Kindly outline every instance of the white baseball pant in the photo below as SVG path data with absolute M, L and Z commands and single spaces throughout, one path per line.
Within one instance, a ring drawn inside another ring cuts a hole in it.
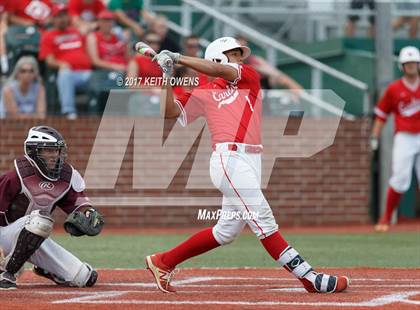
M 222 209 L 223 213 L 235 212 L 256 214 L 256 217 L 233 219 L 221 217 L 213 228 L 213 234 L 217 242 L 222 245 L 230 243 L 240 234 L 247 223 L 259 239 L 264 239 L 277 231 L 278 227 L 270 207 L 261 190 L 261 154 L 252 154 L 244 152 L 245 144 L 235 144 L 239 147 L 237 151 L 229 151 L 226 146 L 232 143 L 222 143 L 216 145 L 216 149 L 212 154 L 210 161 L 210 175 L 213 183 L 223 194 L 223 198 Z
M 396 192 L 403 193 L 409 189 L 412 178 L 413 167 L 415 167 L 417 178 L 420 185 L 420 133 L 416 134 L 413 134 L 405 132 L 397 132 L 394 138 L 392 157 L 392 175 L 389 181 L 389 184 Z
M 83 287 L 88 279 L 90 279 L 91 271 L 87 265 L 79 260 L 78 258 L 55 242 L 50 237 L 43 241 L 43 242 L 38 250 L 30 257 L 29 262 L 59 277 L 74 286 Z M 6 257 L 12 250 L 15 242 L 19 234 L 24 227 L 27 220 L 30 215 L 27 215 L 4 227 L 0 227 L 0 246 L 3 250 Z

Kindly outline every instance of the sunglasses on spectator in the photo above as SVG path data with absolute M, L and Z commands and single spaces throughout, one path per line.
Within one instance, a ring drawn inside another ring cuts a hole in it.
M 158 40 L 147 40 L 145 41 L 149 44 L 159 44 L 162 42 Z
M 34 69 L 21 69 L 20 68 L 19 73 L 34 73 Z
M 200 48 L 200 45 L 198 44 L 187 44 L 186 47 L 189 48 Z

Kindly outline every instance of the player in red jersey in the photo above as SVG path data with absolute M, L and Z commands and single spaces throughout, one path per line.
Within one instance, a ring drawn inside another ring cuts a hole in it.
M 375 109 L 376 118 L 372 131 L 371 145 L 373 150 L 378 149 L 378 139 L 389 114 L 394 114 L 395 118 L 395 132 L 393 149 L 392 168 L 392 176 L 389 182 L 385 211 L 375 228 L 378 231 L 388 231 L 393 211 L 398 207 L 402 194 L 409 189 L 412 177 L 412 173 L 413 167 L 415 167 L 418 180 L 420 180 L 420 77 L 419 73 L 420 69 L 420 51 L 415 47 L 409 46 L 402 49 L 399 56 L 399 60 L 404 76 L 390 84 L 386 90 L 382 98 Z
M 164 73 L 164 77 L 170 77 L 174 62 L 215 78 L 213 81 L 198 87 L 193 91 L 180 96 L 175 101 L 171 85 L 163 85 L 166 96 L 161 102 L 162 114 L 167 118 L 178 118 L 179 122 L 185 126 L 201 116 L 205 117 L 211 134 L 213 151 L 210 162 L 210 173 L 213 184 L 223 193 L 223 201 L 222 212 L 236 216 L 221 216 L 214 227 L 202 230 L 174 248 L 167 251 L 146 257 L 146 262 L 160 290 L 167 293 L 175 291 L 170 283 L 175 267 L 183 261 L 234 241 L 247 224 L 260 240 L 266 250 L 278 264 L 291 272 L 301 281 L 308 292 L 324 293 L 341 292 L 349 286 L 348 278 L 317 273 L 281 235 L 270 207 L 261 190 L 261 125 L 262 103 L 260 93 L 259 75 L 251 66 L 242 63 L 250 54 L 250 49 L 239 44 L 234 38 L 224 37 L 216 40 L 207 47 L 204 59 L 185 56 L 165 50 L 158 54 L 156 58 Z

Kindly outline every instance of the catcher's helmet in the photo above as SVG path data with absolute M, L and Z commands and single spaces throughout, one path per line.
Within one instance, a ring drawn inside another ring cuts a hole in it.
M 52 127 L 46 126 L 38 126 L 30 128 L 28 135 L 24 143 L 24 151 L 27 158 L 37 169 L 41 174 L 42 176 L 51 181 L 55 181 L 59 179 L 67 154 L 67 148 L 64 139 L 60 133 Z M 54 167 L 49 166 L 41 151 L 46 149 L 53 149 L 57 150 L 57 153 Z
M 224 53 L 231 50 L 238 48 L 242 50 L 243 59 L 245 59 L 251 54 L 250 47 L 240 45 L 235 38 L 229 37 L 222 37 L 215 40 L 208 45 L 205 52 L 205 59 L 223 64 L 225 64 L 229 62 L 228 58 Z

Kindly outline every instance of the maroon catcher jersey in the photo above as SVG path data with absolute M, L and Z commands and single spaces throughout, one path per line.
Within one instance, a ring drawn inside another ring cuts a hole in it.
M 35 210 L 39 210 L 46 213 L 51 214 L 56 206 L 60 207 L 67 215 L 83 205 L 91 205 L 84 193 L 84 181 L 78 172 L 69 165 L 65 164 L 61 173 L 60 179 L 56 181 L 51 181 L 44 179 L 25 157 L 14 160 L 15 168 L 0 176 L 0 225 L 5 226 L 23 216 L 30 213 Z

